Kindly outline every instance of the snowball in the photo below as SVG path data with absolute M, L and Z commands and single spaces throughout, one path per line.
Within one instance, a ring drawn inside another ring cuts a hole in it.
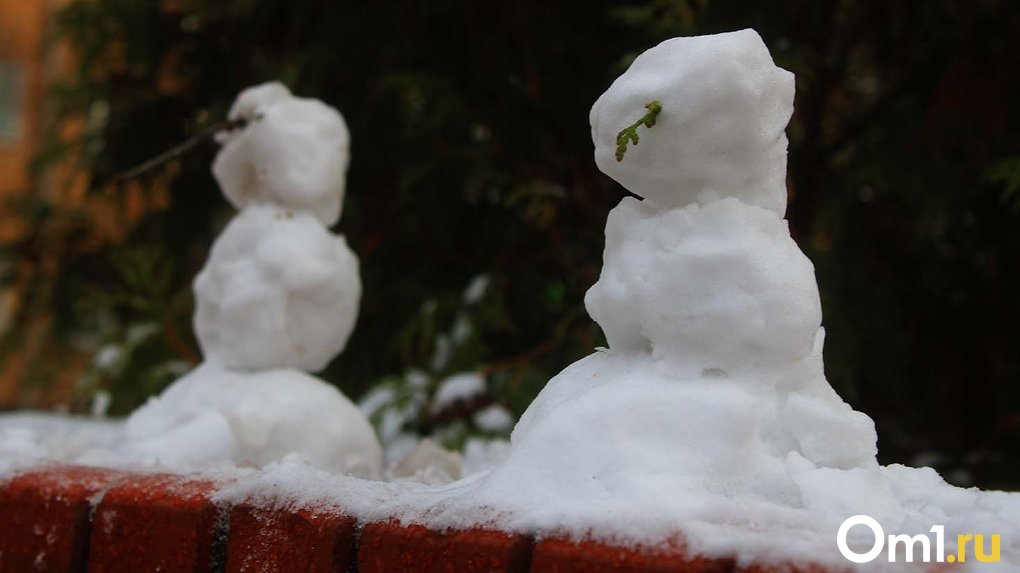
M 790 237 L 787 224 L 774 213 L 730 199 L 666 211 L 628 197 L 608 215 L 604 264 L 600 278 L 584 297 L 587 309 L 606 334 L 611 349 L 626 352 L 650 352 L 680 369 L 677 374 L 700 375 L 705 372 L 724 377 L 738 370 L 773 367 L 810 356 L 821 320 L 820 300 L 811 263 Z
M 751 29 L 724 34 L 670 39 L 641 54 L 595 103 L 590 114 L 597 166 L 632 192 L 667 208 L 680 207 L 694 202 L 703 203 L 731 196 L 782 215 L 786 207 L 785 177 L 787 140 L 784 131 L 793 111 L 794 75 L 774 65 L 764 41 Z M 617 135 L 646 114 L 646 104 L 656 100 L 662 105 L 653 127 L 638 126 L 639 144 L 629 144 L 622 161 L 616 161 Z
M 311 210 L 325 225 L 332 225 L 339 219 L 345 187 L 345 176 L 349 161 L 349 134 L 345 121 L 338 111 L 318 100 L 293 97 L 281 83 L 273 82 L 247 89 L 240 94 L 230 110 L 229 119 L 247 119 L 247 125 L 222 134 L 220 139 L 223 145 L 213 164 L 213 173 L 229 201 L 239 209 L 258 203 L 269 202 L 290 208 Z
M 213 245 L 208 261 L 194 281 L 196 300 L 195 331 L 206 358 L 236 369 L 295 368 L 311 371 L 321 370 L 344 347 L 356 321 L 361 291 L 358 260 L 342 237 L 332 235 L 308 212 L 267 205 L 256 205 L 243 210 L 233 219 Z
M 160 396 L 151 400 L 131 415 L 125 426 L 126 449 L 133 454 L 169 468 L 215 467 L 226 464 L 260 467 L 279 460 L 290 454 L 297 454 L 310 465 L 321 469 L 368 478 L 378 478 L 381 474 L 382 450 L 365 416 L 336 388 L 297 370 L 267 370 L 255 373 L 238 373 L 207 362 L 173 384 Z

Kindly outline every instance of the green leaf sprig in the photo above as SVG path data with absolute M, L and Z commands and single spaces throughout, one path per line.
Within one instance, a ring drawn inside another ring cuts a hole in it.
M 662 111 L 662 106 L 658 100 L 653 100 L 643 106 L 649 111 L 634 123 L 620 131 L 617 137 L 617 145 L 615 157 L 618 162 L 622 161 L 627 150 L 628 143 L 632 143 L 636 146 L 639 142 L 639 136 L 636 129 L 643 124 L 646 128 L 650 128 L 655 125 L 657 115 Z

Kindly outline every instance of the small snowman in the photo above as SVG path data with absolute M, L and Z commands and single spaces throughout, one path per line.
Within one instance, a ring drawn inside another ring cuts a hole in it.
M 548 383 L 514 428 L 509 455 L 479 484 L 476 501 L 518 514 L 519 522 L 546 528 L 578 520 L 591 530 L 634 536 L 635 531 L 649 531 L 645 540 L 673 534 L 678 524 L 740 520 L 752 506 L 804 509 L 811 475 L 835 472 L 833 480 L 878 468 L 872 420 L 844 403 L 825 380 L 822 364 L 821 306 L 813 266 L 791 238 L 785 219 L 786 126 L 793 109 L 794 75 L 775 66 L 763 41 L 753 29 L 724 34 L 671 39 L 641 54 L 595 103 L 590 114 L 597 166 L 642 199 L 627 197 L 608 215 L 603 270 L 585 297 L 586 308 L 605 333 L 610 345 L 568 367 Z
M 603 329 L 613 352 L 648 354 L 658 369 L 678 378 L 748 380 L 756 400 L 775 407 L 776 419 L 762 421 L 761 432 L 814 463 L 842 468 L 875 467 L 876 437 L 871 419 L 851 409 L 826 382 L 822 361 L 823 330 L 820 298 L 812 264 L 791 237 L 786 219 L 787 124 L 793 112 L 794 74 L 776 66 L 758 32 L 747 29 L 724 34 L 670 39 L 640 55 L 593 105 L 590 118 L 597 167 L 645 200 L 626 198 L 608 215 L 605 263 L 600 279 L 587 293 L 584 304 Z M 620 129 L 649 101 L 656 102 L 655 124 L 624 135 Z
M 339 220 L 349 157 L 349 133 L 340 112 L 317 100 L 294 97 L 284 85 L 273 82 L 243 90 L 229 112 L 229 120 L 240 126 L 217 136 L 222 146 L 212 170 L 227 199 L 240 211 L 215 241 L 207 262 L 194 281 L 196 308 L 194 324 L 205 362 L 129 417 L 126 429 L 128 448 L 161 464 L 177 467 L 206 467 L 219 464 L 261 466 L 293 453 L 318 468 L 369 478 L 381 475 L 382 450 L 368 421 L 340 391 L 307 373 L 320 370 L 344 348 L 356 321 L 361 292 L 358 260 L 342 236 L 334 235 L 326 228 Z

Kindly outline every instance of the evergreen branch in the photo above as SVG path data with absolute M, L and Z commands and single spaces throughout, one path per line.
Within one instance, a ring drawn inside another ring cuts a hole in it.
M 634 123 L 620 131 L 617 137 L 617 145 L 615 157 L 618 162 L 622 161 L 627 149 L 628 143 L 632 143 L 636 146 L 639 142 L 639 136 L 636 129 L 643 124 L 646 128 L 650 128 L 655 125 L 657 116 L 661 112 L 662 106 L 658 100 L 653 100 L 644 106 L 649 111 Z

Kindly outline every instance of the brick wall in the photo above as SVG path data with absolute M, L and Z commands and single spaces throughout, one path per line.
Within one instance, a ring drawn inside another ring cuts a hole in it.
M 94 468 L 67 466 L 24 472 L 0 484 L 0 572 L 198 572 L 261 573 L 284 572 L 321 573 L 356 571 L 360 573 L 472 573 L 476 572 L 605 573 L 837 573 L 833 570 L 803 564 L 738 567 L 732 559 L 706 559 L 685 555 L 680 547 L 625 548 L 592 541 L 577 543 L 566 539 L 544 538 L 481 529 L 449 532 L 431 531 L 421 526 L 384 522 L 360 524 L 338 507 L 257 507 L 243 502 L 231 507 L 213 504 L 211 497 L 225 483 L 163 474 L 135 474 Z

